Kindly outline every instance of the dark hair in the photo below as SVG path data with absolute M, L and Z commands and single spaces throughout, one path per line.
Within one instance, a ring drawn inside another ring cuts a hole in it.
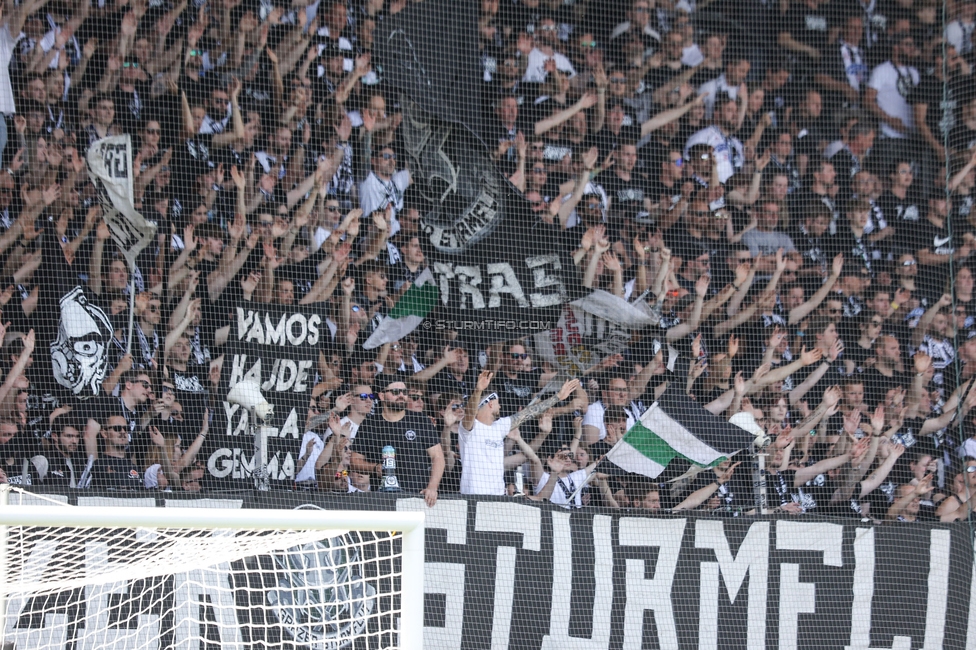
M 628 415 L 624 407 L 611 405 L 606 407 L 604 414 L 604 423 L 625 421 L 628 420 Z
M 120 384 L 124 390 L 124 387 L 129 383 L 133 383 L 137 381 L 139 376 L 142 375 L 150 376 L 150 373 L 145 370 L 131 369 L 122 374 L 120 380 Z

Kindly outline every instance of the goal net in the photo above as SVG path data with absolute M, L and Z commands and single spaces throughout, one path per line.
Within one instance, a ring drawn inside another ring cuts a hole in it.
M 0 510 L 0 610 L 5 612 L 2 647 L 19 650 L 62 649 L 140 649 L 363 648 L 422 648 L 423 516 L 419 514 L 309 511 L 256 511 L 237 510 L 11 506 Z

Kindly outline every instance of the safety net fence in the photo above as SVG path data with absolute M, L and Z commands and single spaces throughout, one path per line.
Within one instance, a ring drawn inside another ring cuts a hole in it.
M 0 11 L 0 480 L 0 641 L 14 648 L 718 648 L 976 648 L 976 606 L 971 605 L 976 474 L 976 3 L 969 0 L 290 0 L 14 0 Z

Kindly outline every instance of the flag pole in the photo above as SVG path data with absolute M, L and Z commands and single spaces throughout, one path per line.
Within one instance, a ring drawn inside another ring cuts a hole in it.
M 581 493 L 583 489 L 593 476 L 596 472 L 596 466 L 594 466 L 594 470 L 588 474 L 582 482 L 580 486 L 569 496 L 568 501 L 568 505 L 572 506 L 577 496 Z M 551 475 L 550 478 L 554 478 Z
M 130 280 L 129 313 L 128 331 L 127 344 L 127 355 L 131 355 L 133 331 L 134 329 L 134 305 L 135 283 L 135 265 L 133 260 L 129 263 Z
M 581 484 L 570 496 L 567 500 L 571 503 L 573 502 L 596 472 L 600 464 L 605 461 L 610 459 L 611 455 L 623 439 L 621 436 L 618 440 L 604 456 L 597 460 L 593 466 L 593 470 L 589 473 Z

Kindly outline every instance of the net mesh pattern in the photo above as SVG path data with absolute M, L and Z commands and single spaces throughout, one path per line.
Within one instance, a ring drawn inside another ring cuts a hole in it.
M 424 511 L 430 516 L 423 615 L 429 647 L 603 647 L 761 647 L 976 647 L 969 625 L 976 451 L 976 2 L 958 0 L 9 0 L 0 16 L 0 480 L 25 491 L 12 499 L 87 505 L 277 509 L 304 507 Z M 397 644 L 401 538 L 361 533 L 123 531 L 11 528 L 0 592 L 8 597 L 7 634 L 19 646 L 151 647 L 150 637 L 204 647 L 371 648 Z M 658 534 L 674 538 L 655 560 L 639 546 Z M 927 593 L 902 606 L 892 594 L 923 584 Z M 669 567 L 678 579 L 667 600 L 664 591 Z
M 401 535 L 335 531 L 253 531 L 239 530 L 60 528 L 8 527 L 6 599 L 10 611 L 19 613 L 8 624 L 6 640 L 19 648 L 74 647 L 150 648 L 173 647 L 237 647 L 244 642 L 347 647 L 365 643 L 374 648 L 399 647 L 397 632 L 401 585 L 399 548 Z

